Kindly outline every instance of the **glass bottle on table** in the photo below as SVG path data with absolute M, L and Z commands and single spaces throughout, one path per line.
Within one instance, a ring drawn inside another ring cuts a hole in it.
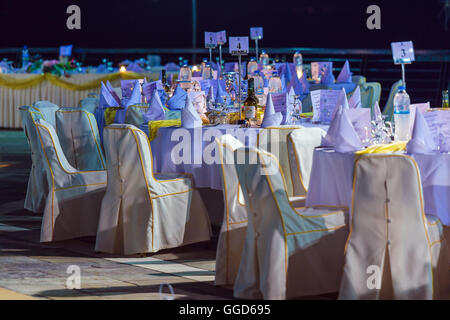
M 269 67 L 269 56 L 265 50 L 264 49 L 260 55 L 259 59 L 259 63 L 263 66 L 264 69 L 268 69 Z
M 168 84 L 167 79 L 166 70 L 162 69 L 164 70 L 161 70 L 161 80 L 163 87 L 163 88 L 166 93 L 170 93 L 170 88 Z
M 449 105 L 449 95 L 448 90 L 443 90 L 442 93 L 442 108 L 447 109 L 449 109 L 450 108 Z
M 296 70 L 297 77 L 300 79 L 302 77 L 303 73 L 303 59 L 302 54 L 298 51 L 296 51 L 293 57 L 293 60 Z
M 253 76 L 258 69 L 258 65 L 255 58 L 253 56 L 248 63 L 247 68 L 247 78 L 249 78 Z
M 240 116 L 241 120 L 245 120 L 251 123 L 252 122 L 256 120 L 256 114 L 258 106 L 258 100 L 256 96 L 255 95 L 254 84 L 254 80 L 255 79 L 251 78 L 248 80 L 248 84 L 247 97 L 244 102 L 241 108 L 241 112 Z

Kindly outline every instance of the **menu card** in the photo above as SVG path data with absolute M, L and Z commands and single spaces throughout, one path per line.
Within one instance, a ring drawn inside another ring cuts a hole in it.
M 422 113 L 425 119 L 430 130 L 431 135 L 434 141 L 437 146 L 441 146 L 443 141 L 447 141 L 447 144 L 450 140 L 450 111 L 440 110 L 432 111 Z
M 315 90 L 310 92 L 313 109 L 313 115 L 312 122 L 330 123 L 334 115 L 341 92 L 340 90 Z

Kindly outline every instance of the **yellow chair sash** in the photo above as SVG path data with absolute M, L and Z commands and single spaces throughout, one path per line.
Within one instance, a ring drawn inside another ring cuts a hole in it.
M 181 126 L 181 119 L 174 119 L 170 120 L 164 120 L 150 121 L 148 122 L 149 134 L 149 140 L 152 141 L 156 136 L 158 132 L 159 128 L 163 127 L 180 126 Z
M 111 108 L 106 108 L 104 112 L 105 123 L 106 125 L 107 126 L 113 123 L 114 123 L 115 116 L 117 111 L 117 108 L 113 107 L 109 107 Z
M 382 144 L 374 145 L 370 146 L 365 149 L 358 151 L 355 153 L 356 155 L 371 154 L 391 153 L 394 152 L 402 151 L 406 150 L 406 143 L 408 142 L 406 142 L 402 141 L 389 144 Z

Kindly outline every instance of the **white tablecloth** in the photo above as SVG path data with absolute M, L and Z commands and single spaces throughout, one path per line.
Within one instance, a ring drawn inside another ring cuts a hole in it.
M 18 107 L 26 105 L 30 105 L 37 101 L 44 100 L 48 100 L 62 107 L 71 107 L 78 106 L 78 102 L 92 92 L 99 92 L 100 86 L 96 89 L 78 91 L 66 89 L 55 85 L 47 81 L 43 81 L 37 85 L 23 89 L 11 89 L 6 87 L 0 86 L 0 128 L 22 128 L 20 115 Z M 97 79 L 105 77 L 105 74 L 75 74 L 63 80 L 76 84 L 80 84 Z M 34 75 L 30 74 L 8 74 L 8 76 L 17 79 L 25 79 Z M 112 81 L 113 87 L 120 86 L 120 79 Z
M 315 150 L 312 170 L 306 203 L 307 206 L 318 205 L 331 205 L 346 206 L 351 209 L 353 174 L 353 169 L 355 158 L 353 153 L 339 153 L 329 149 L 319 149 Z M 444 225 L 450 226 L 450 214 L 449 210 L 450 194 L 450 154 L 413 154 L 412 156 L 417 162 L 420 172 L 424 196 L 425 208 L 425 213 L 438 216 Z
M 152 152 L 154 163 L 154 168 L 155 172 L 180 173 L 189 173 L 193 175 L 196 187 L 203 188 L 209 188 L 218 190 L 222 190 L 221 169 L 219 160 L 213 164 L 207 164 L 202 160 L 194 163 L 194 156 L 200 159 L 203 152 L 207 146 L 214 142 L 215 137 L 226 134 L 228 130 L 238 129 L 243 130 L 246 137 L 245 145 L 251 147 L 257 147 L 257 135 L 261 128 L 253 128 L 239 129 L 239 125 L 220 125 L 213 127 L 204 127 L 200 129 L 200 136 L 204 138 L 207 131 L 210 138 L 206 142 L 201 139 L 201 143 L 194 143 L 194 129 L 187 129 L 190 133 L 192 152 L 191 164 L 175 164 L 171 156 L 173 148 L 181 142 L 177 141 L 171 141 L 172 136 L 176 130 L 181 129 L 178 127 L 161 127 L 156 137 L 151 143 Z M 305 127 L 314 126 L 322 127 L 325 131 L 329 128 L 325 125 L 314 125 L 310 123 L 300 123 L 298 124 Z

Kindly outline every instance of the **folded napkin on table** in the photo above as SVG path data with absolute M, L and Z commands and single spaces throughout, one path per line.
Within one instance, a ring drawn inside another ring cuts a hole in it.
M 228 106 L 231 102 L 231 98 L 228 92 L 222 88 L 222 86 L 219 79 L 218 81 L 217 79 L 217 93 L 215 98 L 215 102 L 218 103 L 226 103 Z M 224 100 L 223 98 L 225 95 L 226 99 Z
M 349 100 L 348 99 L 348 104 L 350 108 L 360 108 L 361 106 L 361 98 L 360 87 L 358 86 L 356 86 L 356 88 L 353 93 Z
M 354 152 L 362 149 L 362 143 L 352 124 L 352 123 L 348 114 L 348 109 L 343 108 L 342 105 L 338 105 L 337 111 L 334 116 L 327 133 L 322 143 L 323 146 L 329 146 L 334 147 L 337 152 Z
M 194 128 L 201 127 L 202 125 L 202 121 L 197 111 L 194 107 L 190 98 L 187 94 L 185 106 L 181 111 L 181 121 L 182 127 L 187 128 Z
M 281 112 L 276 112 L 273 103 L 272 98 L 272 94 L 269 94 L 267 98 L 266 109 L 265 107 L 264 117 L 261 126 L 263 128 L 280 125 L 283 119 Z
M 331 67 L 330 67 L 326 69 L 324 74 L 321 79 L 321 84 L 329 85 L 330 84 L 334 84 L 335 80 Z
M 186 104 L 186 102 L 187 92 L 178 85 L 177 86 L 172 96 L 168 101 L 168 108 L 172 110 L 179 110 L 183 109 Z
M 129 106 L 139 104 L 141 103 L 141 88 L 139 82 L 139 80 L 135 80 L 135 82 L 132 90 L 131 95 L 128 99 L 126 98 L 122 98 L 121 105 L 124 108 L 117 110 L 114 120 L 114 123 L 119 123 L 123 124 L 125 120 L 126 111 Z
M 145 70 L 141 67 L 140 67 L 138 63 L 132 62 L 134 63 L 129 64 L 126 68 L 127 71 L 132 72 L 141 73 L 145 73 Z
M 408 142 L 406 148 L 408 153 L 430 153 L 438 149 L 433 139 L 429 128 L 421 112 L 416 112 L 415 117 L 411 140 Z
M 145 123 L 148 123 L 149 121 L 160 120 L 165 120 L 165 111 L 161 102 L 158 92 L 154 92 L 152 96 L 150 101 L 148 110 L 147 111 L 143 116 Z
M 336 82 L 339 83 L 351 83 L 352 81 L 352 73 L 350 70 L 349 62 L 350 61 L 346 60 L 344 65 L 339 74 Z

